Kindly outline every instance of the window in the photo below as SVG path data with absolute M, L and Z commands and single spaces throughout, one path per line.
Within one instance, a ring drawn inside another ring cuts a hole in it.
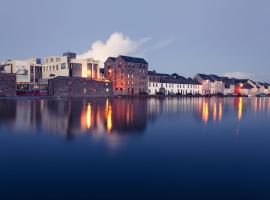
M 66 63 L 62 63 L 61 65 L 61 69 L 66 69 Z

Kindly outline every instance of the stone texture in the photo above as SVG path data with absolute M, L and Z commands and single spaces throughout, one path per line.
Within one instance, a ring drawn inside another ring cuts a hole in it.
M 71 77 L 56 77 L 58 78 L 50 79 L 48 82 L 49 95 L 51 96 L 58 97 L 108 97 L 113 95 L 112 90 L 112 84 L 109 82 L 100 81 L 92 80 L 87 78 Z
M 10 74 L 0 73 L 0 97 L 11 97 L 16 96 L 16 75 L 14 74 Z

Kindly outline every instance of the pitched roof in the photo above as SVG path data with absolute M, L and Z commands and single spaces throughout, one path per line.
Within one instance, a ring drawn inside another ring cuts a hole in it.
M 115 57 L 110 57 L 107 59 L 112 59 L 110 60 L 114 61 L 117 59 Z
M 197 74 L 201 79 L 205 80 L 214 81 L 209 75 L 203 74 Z
M 217 81 L 221 81 L 222 80 L 221 77 L 218 76 L 213 74 L 210 74 L 209 76 L 212 80 Z
M 162 73 L 158 73 L 154 70 L 155 71 L 148 71 L 148 75 L 151 76 L 158 76 L 162 77 L 167 76 L 171 76 L 168 74 Z
M 124 61 L 132 63 L 149 64 L 142 58 L 132 57 L 120 55 L 119 57 L 121 57 Z

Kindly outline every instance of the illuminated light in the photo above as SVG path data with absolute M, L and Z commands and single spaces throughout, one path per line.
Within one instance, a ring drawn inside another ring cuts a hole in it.
M 87 77 L 91 77 L 92 74 L 91 70 L 88 70 L 87 73 Z
M 86 125 L 88 129 L 90 129 L 92 124 L 91 123 L 91 114 L 92 110 L 90 102 L 87 106 L 86 117 Z
M 106 88 L 106 92 L 109 93 L 109 88 Z
M 243 105 L 243 101 L 242 97 L 239 98 L 238 107 L 238 120 L 240 121 L 242 118 Z

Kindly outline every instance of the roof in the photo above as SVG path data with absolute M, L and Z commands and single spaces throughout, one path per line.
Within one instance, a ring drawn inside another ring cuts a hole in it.
M 148 75 L 151 76 L 158 76 L 162 77 L 167 76 L 171 76 L 168 74 L 162 73 L 158 73 L 154 70 L 155 71 L 148 71 Z
M 132 57 L 120 55 L 119 57 L 123 59 L 124 61 L 132 63 L 149 64 L 142 58 Z
M 205 80 L 214 81 L 209 75 L 203 74 L 197 74 L 197 77 L 198 75 L 201 79 Z
M 114 61 L 118 58 L 112 57 L 107 58 L 110 59 L 113 61 Z
M 221 77 L 218 76 L 213 74 L 210 74 L 209 76 L 212 80 L 217 81 L 221 81 L 222 80 Z
M 252 86 L 248 83 L 244 83 L 243 86 L 244 89 L 252 89 L 254 87 Z

